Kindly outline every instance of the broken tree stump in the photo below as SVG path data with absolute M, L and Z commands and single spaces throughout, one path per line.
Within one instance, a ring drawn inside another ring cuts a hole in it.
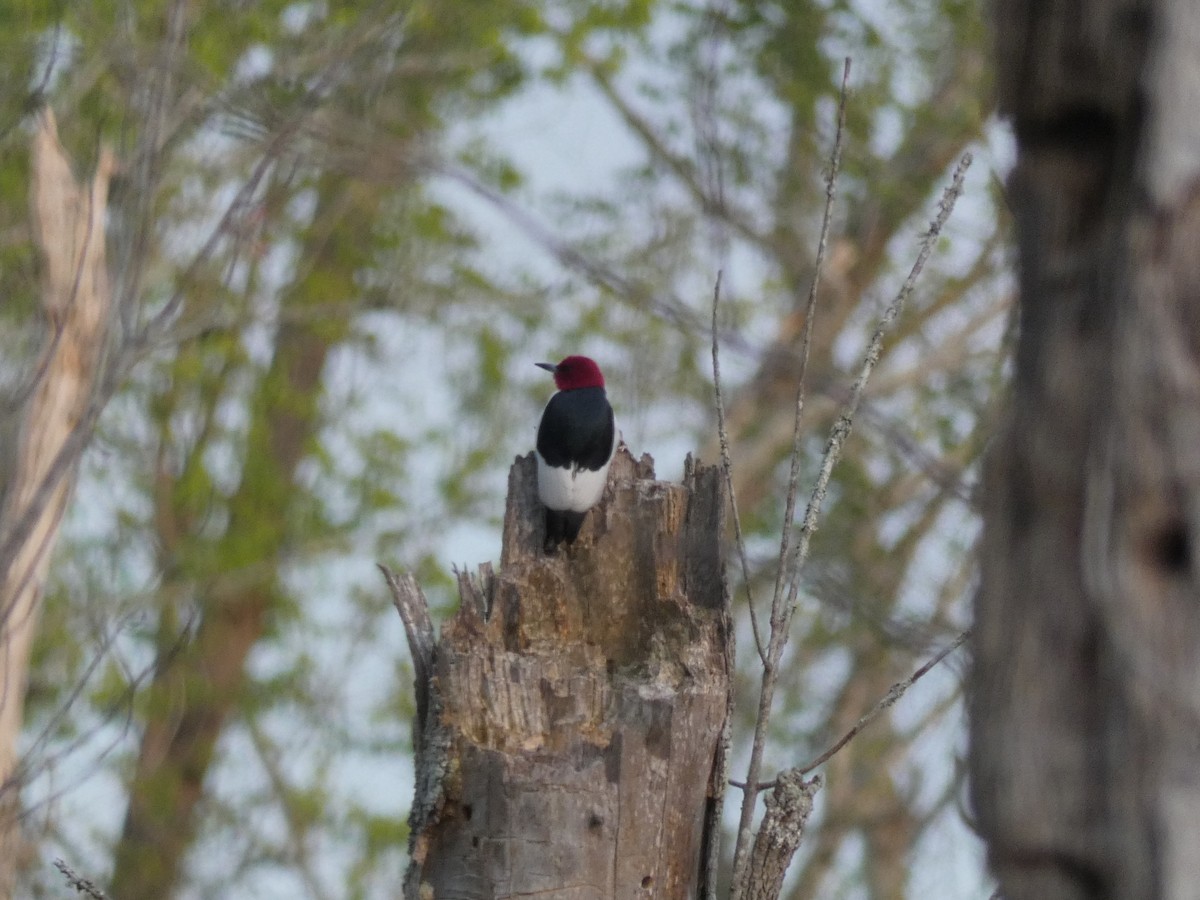
M 415 580 L 388 577 L 405 619 L 418 677 L 416 787 L 405 898 L 491 898 L 539 894 L 561 898 L 682 898 L 710 894 L 720 799 L 724 782 L 732 648 L 723 552 L 725 493 L 719 469 L 687 464 L 683 485 L 655 481 L 650 458 L 635 461 L 623 446 L 614 459 L 605 496 L 591 512 L 576 545 L 551 557 L 542 553 L 543 512 L 537 500 L 535 456 L 518 458 L 510 473 L 501 567 L 459 577 L 461 605 L 433 646 L 428 620 L 411 612 L 425 607 Z

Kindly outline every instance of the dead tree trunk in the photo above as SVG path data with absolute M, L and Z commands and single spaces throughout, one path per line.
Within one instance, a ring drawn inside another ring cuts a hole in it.
M 977 598 L 971 707 L 971 780 L 978 819 L 1004 898 L 1192 898 L 1200 896 L 1200 537 L 1200 94 L 1197 88 L 1200 6 L 1193 0 L 1002 0 L 996 3 L 1000 102 L 1015 124 L 1020 156 L 1010 186 L 1021 251 L 1021 323 L 1012 412 L 992 451 L 986 475 L 981 587 Z
M 21 424 L 11 482 L 5 487 L 0 519 L 0 587 L 0 897 L 8 896 L 18 857 L 17 742 L 21 729 L 29 661 L 48 569 L 82 450 L 79 428 L 90 401 L 109 323 L 110 297 L 105 249 L 105 220 L 108 185 L 116 159 L 104 148 L 92 182 L 77 184 L 58 138 L 53 114 L 47 109 L 40 116 L 33 140 L 31 202 L 35 241 L 40 251 L 42 267 L 41 302 L 47 325 L 47 336 Z
M 591 511 L 577 545 L 550 558 L 542 552 L 542 511 L 536 499 L 534 456 L 519 458 L 510 473 L 501 571 L 460 576 L 461 608 L 444 627 L 434 650 L 429 627 L 421 625 L 416 583 L 393 584 L 409 631 L 418 679 L 417 781 L 406 897 L 496 898 L 538 894 L 560 898 L 687 898 L 710 890 L 724 761 L 732 650 L 723 559 L 724 491 L 718 469 L 688 466 L 683 485 L 655 481 L 649 458 L 636 463 L 623 447 L 613 464 L 605 500 Z

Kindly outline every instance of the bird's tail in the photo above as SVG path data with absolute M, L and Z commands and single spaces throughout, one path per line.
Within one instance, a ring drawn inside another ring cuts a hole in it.
M 549 553 L 554 552 L 559 544 L 565 541 L 569 546 L 576 540 L 587 512 L 577 512 L 569 510 L 559 511 L 546 509 L 546 531 L 545 550 Z

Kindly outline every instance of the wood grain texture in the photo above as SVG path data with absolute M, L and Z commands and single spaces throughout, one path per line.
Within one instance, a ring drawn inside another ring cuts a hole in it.
M 753 845 L 747 871 L 747 900 L 776 900 L 780 897 L 785 877 L 792 860 L 803 839 L 808 819 L 813 810 L 815 796 L 821 788 L 823 779 L 819 774 L 805 780 L 801 770 L 794 768 L 780 773 L 771 791 L 765 795 L 764 815 Z
M 1006 899 L 1196 897 L 1200 876 L 1200 661 L 1200 281 L 1200 172 L 1164 142 L 1178 141 L 1178 130 L 1154 125 L 1169 117 L 1200 117 L 1200 92 L 1163 91 L 1187 76 L 1175 31 L 1195 18 L 1193 0 L 1095 0 L 1088 2 L 1001 0 L 995 4 L 1001 103 L 1016 125 L 1020 155 L 1009 185 L 1020 245 L 1021 327 L 1011 411 L 990 455 L 985 474 L 983 534 L 970 705 L 972 794 L 979 826 Z M 1155 167 L 1170 157 L 1171 179 L 1164 181 Z
M 623 447 L 614 460 L 605 497 L 590 513 L 575 547 L 551 557 L 542 553 L 542 514 L 536 499 L 534 456 L 519 458 L 511 470 L 501 569 L 460 576 L 461 608 L 443 627 L 435 652 L 429 722 L 417 751 L 417 784 L 406 898 L 493 898 L 540 894 L 560 898 L 692 897 L 703 889 L 705 830 L 712 804 L 729 692 L 727 592 L 723 569 L 724 493 L 717 469 L 689 466 L 683 485 L 656 481 L 648 457 L 636 462 Z

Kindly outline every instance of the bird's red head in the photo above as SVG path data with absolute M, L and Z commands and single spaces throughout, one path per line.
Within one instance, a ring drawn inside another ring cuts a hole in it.
M 565 358 L 556 365 L 548 363 L 535 364 L 553 373 L 556 387 L 560 390 L 568 390 L 592 387 L 605 387 L 604 378 L 597 364 L 589 357 L 573 355 Z

